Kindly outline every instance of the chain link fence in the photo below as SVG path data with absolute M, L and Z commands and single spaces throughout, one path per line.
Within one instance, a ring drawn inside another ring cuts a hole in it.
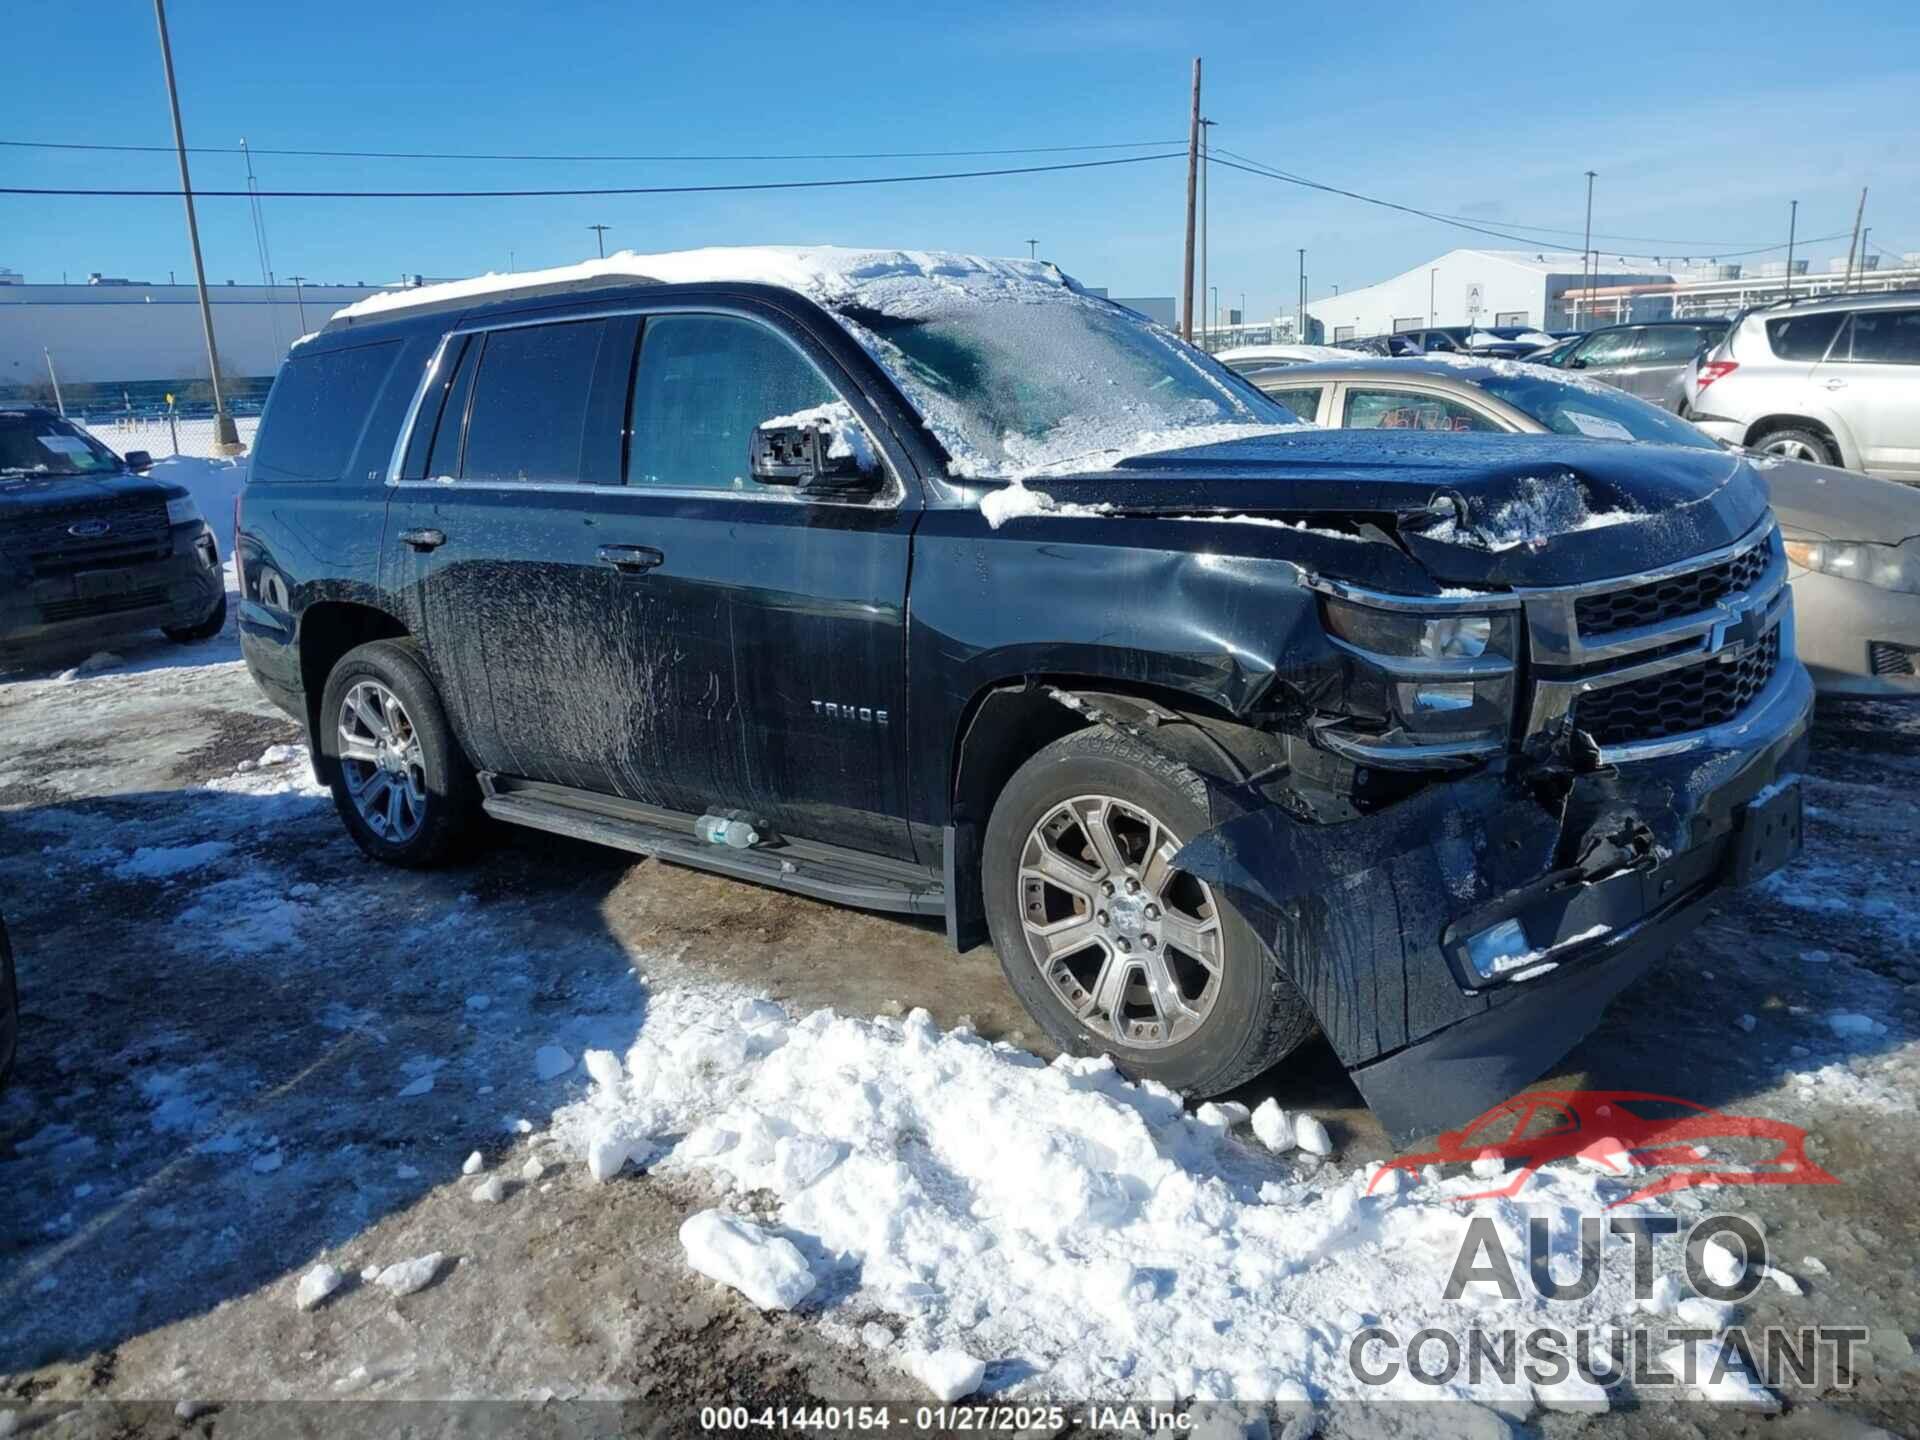
M 176 456 L 215 458 L 221 454 L 216 445 L 215 419 L 210 415 L 184 416 L 170 412 L 145 415 L 69 416 L 122 456 L 132 451 L 146 451 L 156 458 Z M 241 416 L 234 419 L 241 444 L 250 451 L 259 422 L 259 416 Z

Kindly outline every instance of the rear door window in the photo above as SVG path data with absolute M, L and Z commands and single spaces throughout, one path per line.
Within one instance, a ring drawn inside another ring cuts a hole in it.
M 1658 326 L 1647 329 L 1636 357 L 1642 363 L 1662 363 L 1683 364 L 1691 360 L 1705 342 L 1701 331 L 1687 326 Z
M 250 480 L 337 481 L 343 478 L 375 402 L 402 348 L 396 340 L 348 349 L 304 355 L 297 350 L 282 367 L 272 387 L 267 412 L 250 459 Z
M 1844 311 L 1789 316 L 1768 320 L 1765 326 L 1769 347 L 1778 359 L 1793 361 L 1819 361 L 1825 358 L 1828 348 L 1845 318 Z
M 1864 310 L 1855 313 L 1853 318 L 1851 359 L 1855 362 L 1906 365 L 1920 365 L 1920 309 L 1906 310 Z
M 1637 331 L 1623 329 L 1598 333 L 1582 344 L 1575 352 L 1572 358 L 1580 367 L 1627 364 L 1636 349 Z
M 1315 422 L 1325 387 L 1315 386 L 1270 391 L 1271 397 L 1289 409 L 1299 419 L 1308 422 Z
M 460 477 L 465 480 L 516 483 L 618 483 L 619 423 L 605 424 L 604 407 L 594 404 L 595 378 L 601 368 L 602 346 L 617 329 L 607 320 L 595 319 L 487 331 L 474 373 Z M 449 469 L 438 442 L 429 463 L 437 472 Z
M 646 320 L 634 382 L 627 484 L 635 486 L 745 491 L 762 489 L 751 477 L 750 446 L 753 431 L 764 422 L 834 402 L 839 398 L 820 374 L 790 344 L 764 325 L 738 317 L 713 315 L 666 315 Z
M 1465 432 L 1476 431 L 1497 432 L 1500 428 L 1484 415 L 1460 403 L 1435 394 L 1378 388 L 1349 388 L 1345 401 L 1345 427 Z

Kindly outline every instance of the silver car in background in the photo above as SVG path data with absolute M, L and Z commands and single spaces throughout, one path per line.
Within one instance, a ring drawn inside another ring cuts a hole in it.
M 1920 697 L 1920 490 L 1825 466 L 1769 456 L 1761 466 L 1786 540 L 1795 607 L 1798 651 L 1822 694 Z M 1720 444 L 1689 423 L 1618 390 L 1536 365 L 1455 357 L 1388 359 L 1356 356 L 1339 363 L 1306 365 L 1249 378 L 1304 420 L 1336 428 L 1560 434 L 1720 449 Z
M 1576 346 L 1540 362 L 1613 385 L 1676 414 L 1687 399 L 1687 380 L 1697 357 L 1719 341 L 1730 325 L 1726 318 L 1651 322 L 1616 326 L 1594 331 Z
M 1704 430 L 1719 439 L 1786 458 L 1840 466 L 1888 479 L 1920 483 L 1920 292 L 1892 293 L 1776 304 L 1745 313 L 1719 344 L 1701 358 L 1688 377 L 1687 415 Z

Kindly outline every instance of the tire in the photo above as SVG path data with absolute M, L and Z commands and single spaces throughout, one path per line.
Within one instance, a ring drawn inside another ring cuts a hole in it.
M 169 640 L 179 644 L 197 643 L 213 638 L 224 629 L 228 614 L 228 601 L 223 591 L 216 606 L 206 619 L 194 625 L 181 627 L 163 627 L 162 632 Z
M 383 863 L 410 868 L 430 867 L 471 845 L 482 829 L 475 772 L 453 735 L 419 650 L 410 640 L 380 640 L 357 647 L 337 662 L 325 686 L 315 738 L 340 816 L 362 852 Z
M 1764 453 L 1836 467 L 1840 462 L 1830 442 L 1818 433 L 1798 427 L 1782 427 L 1769 430 L 1758 436 L 1751 442 L 1748 448 Z
M 4 1088 L 11 1076 L 16 1058 L 19 1013 L 17 981 L 13 957 L 4 922 L 0 920 L 0 1088 Z
M 1124 1073 L 1203 1096 L 1230 1090 L 1272 1066 L 1314 1033 L 1313 1013 L 1266 947 L 1223 896 L 1163 863 L 1183 843 L 1236 813 L 1196 772 L 1110 729 L 1098 726 L 1070 734 L 1044 748 L 1018 769 L 998 798 L 988 824 L 982 864 L 988 924 L 1004 973 L 1025 1007 L 1063 1049 L 1079 1055 L 1109 1053 Z M 1110 897 L 1102 884 L 1115 875 L 1114 857 L 1127 862 Z M 1078 870 L 1061 872 L 1056 862 L 1078 851 Z M 1072 884 L 1039 877 L 1036 862 Z M 1127 974 L 1124 990 L 1107 966 L 1113 962 Z M 1155 955 L 1160 961 L 1158 999 L 1152 980 Z M 1128 874 L 1142 883 L 1137 894 L 1126 889 Z M 1111 850 L 1095 839 L 1096 828 L 1114 843 Z M 1048 928 L 1045 938 L 1034 934 L 1028 920 Z M 1200 957 L 1211 949 L 1214 969 Z M 1051 948 L 1047 970 L 1039 957 Z

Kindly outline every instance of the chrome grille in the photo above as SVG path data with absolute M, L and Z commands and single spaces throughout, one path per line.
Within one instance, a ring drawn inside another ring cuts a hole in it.
M 1672 737 L 1730 721 L 1766 687 L 1780 663 L 1782 629 L 1777 625 L 1730 664 L 1718 658 L 1587 692 L 1579 697 L 1573 706 L 1573 722 L 1604 747 Z
M 1770 557 L 1770 546 L 1762 541 L 1727 560 L 1684 574 L 1649 583 L 1585 596 L 1575 602 L 1575 618 L 1582 637 L 1610 634 L 1698 614 L 1729 595 L 1750 590 L 1765 573 Z

